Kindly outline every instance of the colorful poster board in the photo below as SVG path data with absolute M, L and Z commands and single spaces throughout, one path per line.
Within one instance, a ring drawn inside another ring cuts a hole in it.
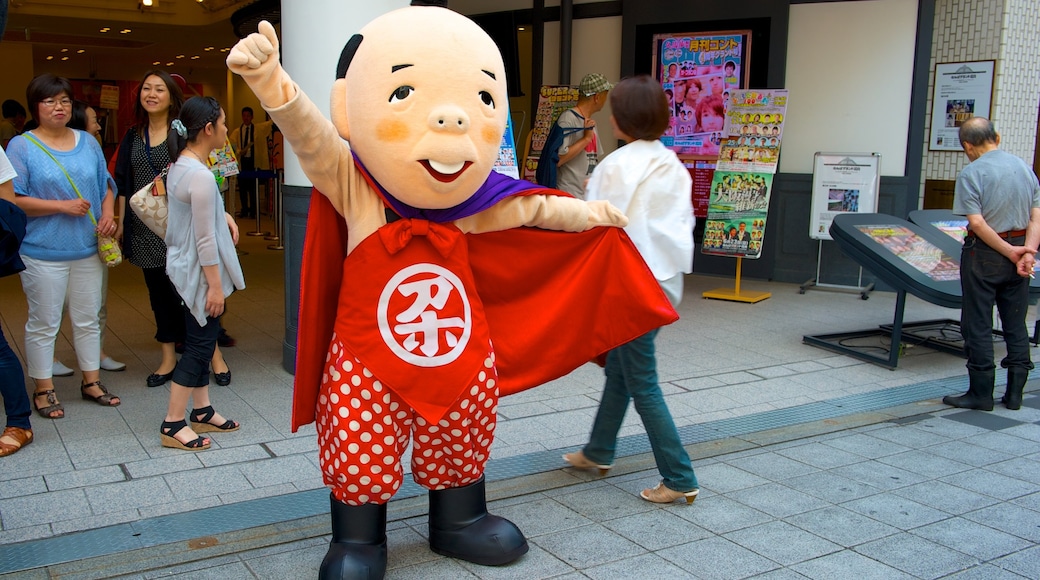
M 717 158 L 723 137 L 722 133 L 727 104 L 731 91 L 747 87 L 751 31 L 746 30 L 708 32 L 654 34 L 654 73 L 668 96 L 671 107 L 670 125 L 662 139 L 663 143 L 681 156 L 713 159 Z
M 758 259 L 761 255 L 768 210 L 769 198 L 773 177 L 770 173 L 727 172 L 715 170 L 711 186 L 711 194 L 701 253 L 707 254 Z
M 994 76 L 995 60 L 937 64 L 935 69 L 929 150 L 944 151 L 958 151 L 962 149 L 958 135 L 959 128 L 963 122 L 974 116 L 990 118 Z
M 501 174 L 518 179 L 520 178 L 513 131 L 512 116 L 507 116 L 507 126 L 500 145 L 498 155 L 492 169 Z
M 813 184 L 809 225 L 809 237 L 818 240 L 832 240 L 829 230 L 835 216 L 842 213 L 873 213 L 877 211 L 880 182 L 880 153 L 831 153 L 817 152 L 814 157 Z
M 785 89 L 733 91 L 727 107 L 724 129 L 724 141 L 720 147 L 718 169 L 722 171 L 739 171 L 776 173 L 787 105 L 788 94 Z
M 959 261 L 944 252 L 938 247 L 906 227 L 888 224 L 889 225 L 860 225 L 854 226 L 874 241 L 920 272 L 937 282 L 959 280 Z
M 576 87 L 553 85 L 547 85 L 540 88 L 538 105 L 534 115 L 532 127 L 530 147 L 523 167 L 523 179 L 533 182 L 537 182 L 535 176 L 540 155 L 546 139 L 550 130 L 560 115 L 565 111 L 572 108 L 577 104 L 578 92 Z

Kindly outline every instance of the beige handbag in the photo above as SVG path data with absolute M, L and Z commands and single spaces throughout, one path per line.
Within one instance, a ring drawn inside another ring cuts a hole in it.
M 169 168 L 167 167 L 154 180 L 143 187 L 131 196 L 129 200 L 130 207 L 141 221 L 154 233 L 161 238 L 165 237 L 167 227 L 168 209 L 165 185 L 164 180 Z

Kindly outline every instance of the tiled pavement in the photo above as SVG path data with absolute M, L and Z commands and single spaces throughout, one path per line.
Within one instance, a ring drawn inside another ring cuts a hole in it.
M 532 552 L 513 565 L 497 569 L 474 566 L 435 556 L 425 542 L 425 497 L 412 484 L 390 504 L 390 578 L 846 578 L 1040 578 L 1040 397 L 1028 397 L 1023 411 L 963 412 L 943 407 L 936 398 L 964 388 L 963 360 L 919 346 L 908 349 L 894 371 L 801 344 L 802 335 L 871 328 L 891 322 L 895 296 L 877 291 L 865 302 L 856 294 L 811 291 L 799 296 L 796 286 L 745 280 L 744 287 L 773 292 L 772 298 L 754 305 L 699 299 L 702 291 L 733 285 L 732 279 L 690 275 L 681 321 L 663 330 L 658 339 L 660 374 L 669 405 L 694 458 L 703 493 L 694 505 L 655 506 L 634 495 L 657 480 L 637 416 L 631 412 L 622 431 L 622 458 L 607 478 L 563 468 L 558 456 L 586 439 L 602 382 L 600 370 L 588 365 L 550 384 L 503 400 L 488 476 L 493 511 L 515 520 L 530 540 Z M 131 366 L 127 372 L 102 375 L 124 402 L 118 409 L 105 409 L 74 398 L 76 378 L 57 380 L 69 417 L 56 422 L 34 417 L 35 443 L 0 462 L 0 566 L 1 578 L 130 578 L 313 578 L 328 541 L 327 502 L 317 470 L 313 430 L 288 433 L 291 376 L 280 367 L 284 305 L 281 254 L 268 250 L 262 238 L 244 238 L 242 259 L 249 289 L 231 298 L 225 324 L 240 343 L 225 352 L 235 378 L 229 388 L 212 387 L 216 406 L 245 425 L 240 432 L 215 435 L 214 450 L 193 455 L 161 448 L 155 434 L 168 391 L 143 387 L 143 380 L 158 359 L 144 286 L 135 267 L 119 266 L 110 279 L 108 352 Z M 16 279 L 0 279 L 0 313 L 8 340 L 21 352 L 24 302 Z M 907 321 L 956 318 L 958 313 L 910 298 L 906 310 Z M 64 332 L 57 353 L 67 365 L 75 361 Z M 865 339 L 878 349 L 884 339 Z

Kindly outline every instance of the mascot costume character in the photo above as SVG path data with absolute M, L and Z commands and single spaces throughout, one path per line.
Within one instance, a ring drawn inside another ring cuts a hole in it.
M 331 493 L 332 540 L 320 570 L 320 578 L 382 578 L 386 569 L 386 505 L 403 482 L 402 454 L 413 444 L 411 470 L 414 481 L 429 491 L 429 543 L 433 552 L 483 565 L 503 565 L 527 553 L 527 541 L 514 523 L 486 512 L 484 473 L 494 435 L 498 398 L 559 377 L 619 345 L 678 318 L 623 229 L 628 219 L 607 202 L 588 202 L 491 172 L 506 128 L 508 103 L 503 61 L 493 40 L 474 22 L 446 8 L 446 2 L 415 2 L 370 22 L 343 47 L 332 92 L 330 123 L 280 66 L 276 32 L 267 21 L 233 48 L 226 61 L 231 70 L 242 76 L 289 141 L 313 187 L 301 274 L 300 320 L 293 406 L 293 430 L 316 420 L 321 470 Z

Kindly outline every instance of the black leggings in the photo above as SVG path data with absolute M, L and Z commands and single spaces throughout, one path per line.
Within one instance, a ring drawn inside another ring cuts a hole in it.
M 158 268 L 144 268 L 143 271 L 146 285 L 148 289 L 151 307 L 155 317 L 156 329 L 155 339 L 161 343 L 172 343 L 185 342 L 185 321 L 180 299 L 166 273 L 164 267 Z
M 209 369 L 217 344 L 217 338 L 220 332 L 220 324 L 219 317 L 215 318 L 207 316 L 205 326 L 200 326 L 186 305 L 182 305 L 182 312 L 183 320 L 186 330 L 186 336 L 184 344 L 184 353 L 178 361 L 173 373 L 172 382 L 185 387 L 204 387 L 209 385 Z

